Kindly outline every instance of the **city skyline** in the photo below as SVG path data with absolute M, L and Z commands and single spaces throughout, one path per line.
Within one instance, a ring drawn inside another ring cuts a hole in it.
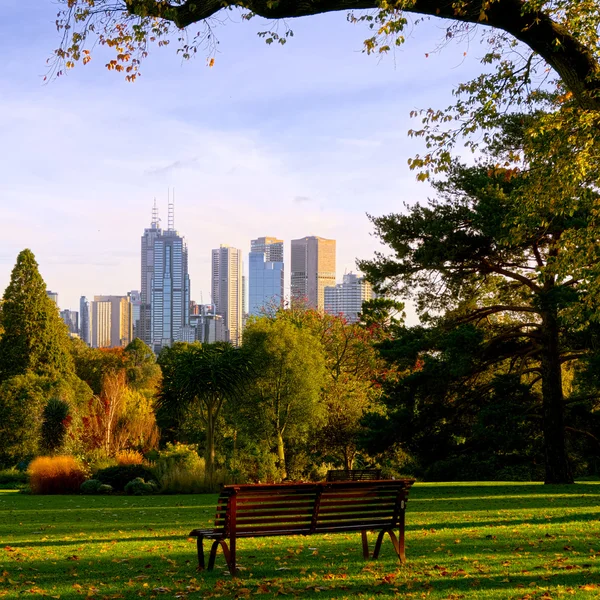
M 248 253 L 248 240 L 271 233 L 287 241 L 310 234 L 338 240 L 337 274 L 356 270 L 355 258 L 368 259 L 381 247 L 365 214 L 384 215 L 431 194 L 430 185 L 417 182 L 407 165 L 408 158 L 424 151 L 423 141 L 406 136 L 419 122 L 408 115 L 417 108 L 442 108 L 451 102 L 451 87 L 480 71 L 476 44 L 464 58 L 460 45 L 447 47 L 438 55 L 434 51 L 444 34 L 435 18 L 419 26 L 419 37 L 383 60 L 360 53 L 368 29 L 348 24 L 343 14 L 294 21 L 294 38 L 284 46 L 268 46 L 255 35 L 266 27 L 259 17 L 247 23 L 219 28 L 219 52 L 214 68 L 206 68 L 203 58 L 183 63 L 175 50 L 152 48 L 138 81 L 127 85 L 121 76 L 106 71 L 107 49 L 96 47 L 91 63 L 43 86 L 46 59 L 59 42 L 54 26 L 55 6 L 30 0 L 8 0 L 6 20 L 1 24 L 0 48 L 10 58 L 0 74 L 0 128 L 7 153 L 0 167 L 0 192 L 4 229 L 0 258 L 0 292 L 7 287 L 17 254 L 26 246 L 34 252 L 49 290 L 57 290 L 61 308 L 77 309 L 80 295 L 121 294 L 139 287 L 139 232 L 147 225 L 153 196 L 164 202 L 169 188 L 176 187 L 178 212 L 193 259 L 190 264 L 191 296 L 204 303 L 210 295 L 210 249 L 224 243 Z M 27 39 L 15 33 L 27 27 Z

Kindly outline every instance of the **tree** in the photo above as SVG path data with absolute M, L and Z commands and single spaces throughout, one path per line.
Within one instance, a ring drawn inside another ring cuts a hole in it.
M 71 350 L 77 376 L 88 384 L 96 396 L 101 393 L 104 380 L 106 376 L 119 374 L 125 372 L 127 368 L 127 356 L 122 348 L 92 348 L 80 340 L 72 339 Z
M 124 350 L 124 354 L 128 385 L 137 390 L 154 390 L 159 384 L 161 373 L 160 368 L 157 363 L 155 354 L 141 339 L 136 338 L 126 346 Z
M 286 447 L 290 440 L 305 440 L 308 433 L 313 432 L 324 416 L 324 407 L 320 402 L 320 394 L 324 381 L 325 370 L 323 351 L 319 341 L 306 330 L 298 327 L 284 319 L 262 317 L 252 321 L 245 330 L 243 348 L 253 358 L 256 377 L 248 393 L 249 398 L 248 415 L 253 427 L 258 431 L 276 453 L 281 477 L 286 478 Z
M 23 375 L 17 375 L 0 383 L 0 464 L 7 466 L 13 466 L 18 460 L 32 457 L 38 452 L 39 448 L 44 408 L 51 385 L 50 379 L 29 372 Z
M 379 287 L 415 298 L 422 319 L 436 330 L 467 334 L 460 345 L 472 348 L 462 363 L 455 360 L 441 380 L 467 383 L 479 393 L 490 390 L 494 380 L 483 375 L 491 372 L 512 374 L 534 394 L 539 386 L 547 483 L 571 483 L 573 479 L 566 451 L 563 368 L 589 353 L 590 339 L 586 333 L 590 310 L 585 301 L 587 287 L 595 278 L 595 255 L 589 255 L 587 266 L 578 262 L 576 275 L 567 275 L 562 268 L 578 250 L 571 245 L 572 233 L 597 229 L 595 205 L 600 197 L 593 186 L 580 187 L 577 196 L 562 204 L 561 190 L 555 190 L 555 202 L 534 207 L 523 202 L 523 196 L 530 193 L 530 183 L 526 175 L 515 170 L 499 169 L 493 162 L 472 168 L 455 165 L 447 181 L 436 184 L 441 198 L 423 206 L 412 206 L 406 215 L 396 214 L 372 219 L 378 236 L 395 252 L 391 258 L 380 254 L 373 261 L 361 261 L 360 266 Z M 413 339 L 413 359 L 438 362 L 440 348 L 429 333 Z
M 366 412 L 374 409 L 381 393 L 376 380 L 382 376 L 382 366 L 373 345 L 388 336 L 388 328 L 395 320 L 396 312 L 404 306 L 395 300 L 381 298 L 372 303 L 365 303 L 362 310 L 366 311 L 368 324 L 349 323 L 342 316 L 323 313 L 303 306 L 296 306 L 286 310 L 280 309 L 273 314 L 272 319 L 287 321 L 299 328 L 306 330 L 319 341 L 324 352 L 325 374 L 321 391 L 321 402 L 325 407 L 325 420 L 314 436 L 316 453 L 328 462 L 332 461 L 350 469 L 358 452 L 359 440 L 362 436 L 363 428 L 361 421 Z
M 0 342 L 0 381 L 6 380 L 13 376 L 28 373 L 55 378 L 63 377 L 73 373 L 73 364 L 69 349 L 68 329 L 60 318 L 57 306 L 47 297 L 45 284 L 39 272 L 37 263 L 31 250 L 25 249 L 18 255 L 16 264 L 12 272 L 10 282 L 5 291 L 0 313 L 0 325 L 4 330 Z
M 196 23 L 204 23 L 205 29 L 190 41 L 183 33 L 178 35 L 184 57 L 193 55 L 200 44 L 213 44 L 215 39 L 209 19 L 220 11 L 240 7 L 246 20 L 256 14 L 272 21 L 336 11 L 359 11 L 371 9 L 370 13 L 357 16 L 350 12 L 350 21 L 365 21 L 374 35 L 365 41 L 365 51 L 388 52 L 392 43 L 399 44 L 404 41 L 402 34 L 407 21 L 404 13 L 432 16 L 452 21 L 447 30 L 447 39 L 469 31 L 469 24 L 483 24 L 498 31 L 486 37 L 492 47 L 491 60 L 503 61 L 515 75 L 525 82 L 530 76 L 532 64 L 519 71 L 508 62 L 502 48 L 510 48 L 515 38 L 527 46 L 555 70 L 582 107 L 595 110 L 599 109 L 600 70 L 598 62 L 598 27 L 600 20 L 597 2 L 568 0 L 564 2 L 515 0 L 497 0 L 491 3 L 483 0 L 465 0 L 459 3 L 451 0 L 403 0 L 391 3 L 374 0 L 325 0 L 318 2 L 248 0 L 242 3 L 212 0 L 117 0 L 60 0 L 65 6 L 58 14 L 57 27 L 64 34 L 62 46 L 56 52 L 57 59 L 70 68 L 79 60 L 89 62 L 91 42 L 86 44 L 88 35 L 92 32 L 102 43 L 117 48 L 116 56 L 107 66 L 118 71 L 124 71 L 129 79 L 135 79 L 140 60 L 146 55 L 149 42 L 168 44 L 170 32 L 184 29 Z M 268 43 L 285 43 L 290 35 L 290 29 L 284 32 L 270 31 L 261 33 Z
M 72 418 L 69 413 L 70 409 L 68 402 L 59 398 L 53 397 L 46 404 L 43 411 L 43 420 L 41 428 L 41 445 L 44 452 L 52 454 L 60 450 L 64 444 L 70 422 Z
M 197 410 L 201 421 L 205 428 L 206 439 L 205 450 L 205 480 L 208 485 L 213 484 L 215 467 L 215 442 L 217 426 L 221 412 L 226 402 L 234 402 L 243 392 L 243 386 L 248 382 L 252 375 L 251 363 L 247 355 L 240 350 L 227 343 L 203 344 L 198 343 L 190 344 L 178 343 L 161 354 L 159 361 L 163 374 L 163 380 L 158 399 L 158 407 L 161 412 L 169 412 L 175 415 L 180 414 L 187 409 Z

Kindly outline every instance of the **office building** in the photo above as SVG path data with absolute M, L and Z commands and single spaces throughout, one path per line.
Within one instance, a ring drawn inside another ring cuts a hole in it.
M 291 241 L 291 292 L 292 302 L 305 304 L 320 311 L 324 311 L 324 289 L 328 286 L 335 286 L 336 282 L 335 276 L 336 262 L 336 241 L 315 236 L 310 236 Z
M 50 291 L 51 290 L 46 290 L 46 293 L 48 297 L 49 298 L 53 301 L 56 306 L 58 307 L 58 293 Z
M 211 286 L 212 302 L 215 306 L 215 313 L 223 317 L 226 335 L 226 340 L 237 346 L 241 345 L 243 321 L 243 288 L 242 275 L 243 271 L 241 250 L 221 244 L 220 248 L 212 250 L 212 271 Z
M 133 333 L 134 338 L 141 337 L 137 334 L 140 332 L 141 300 L 141 293 L 137 290 L 133 290 L 127 293 L 127 295 L 131 304 L 132 311 Z
M 190 315 L 190 324 L 195 332 L 194 340 L 203 343 L 212 343 L 220 341 L 228 341 L 225 328 L 223 317 L 216 313 L 216 308 L 213 303 L 208 305 L 195 305 L 193 314 Z
M 185 240 L 173 229 L 169 229 L 154 241 L 154 268 L 152 284 L 151 310 L 152 318 L 152 343 L 151 348 L 158 354 L 162 348 L 171 346 L 176 341 L 187 341 L 188 336 L 184 328 L 189 326 L 190 281 L 188 271 L 188 252 Z
M 90 306 L 91 326 L 91 345 L 96 348 L 117 347 L 125 347 L 133 340 L 133 329 L 131 305 L 127 296 L 95 296 Z
M 187 341 L 190 335 L 189 326 L 190 281 L 188 269 L 188 251 L 185 239 L 174 228 L 174 202 L 170 197 L 168 207 L 168 226 L 166 230 L 161 228 L 156 201 L 153 206 L 151 227 L 145 229 L 141 241 L 141 288 L 139 292 L 139 300 L 135 297 L 134 308 L 139 301 L 139 316 L 136 327 L 136 335 L 152 348 L 158 354 L 163 347 L 168 347 L 177 341 Z
M 79 336 L 79 316 L 77 311 L 74 311 L 67 309 L 60 311 L 60 316 L 63 321 L 67 326 L 71 335 Z
M 251 241 L 251 252 L 260 252 L 264 254 L 265 258 L 265 262 L 284 262 L 284 241 L 274 237 L 261 237 Z
M 160 237 L 162 233 L 156 200 L 155 199 L 152 211 L 152 219 L 150 228 L 144 229 L 144 233 L 141 238 L 141 277 L 140 300 L 139 310 L 140 314 L 136 329 L 136 336 L 143 340 L 148 346 L 152 347 L 152 316 L 151 312 L 152 286 L 154 267 L 154 245 L 156 240 Z
M 330 314 L 342 316 L 349 322 L 358 322 L 363 302 L 373 299 L 375 295 L 373 292 L 371 284 L 363 277 L 359 277 L 355 274 L 350 273 L 343 275 L 343 282 L 334 286 L 325 287 L 324 294 L 325 312 Z
M 248 312 L 250 316 L 263 314 L 268 311 L 278 307 L 282 304 L 284 297 L 284 274 L 283 251 L 283 241 L 272 237 L 263 237 L 251 241 L 251 250 L 249 254 L 249 261 Z
M 80 301 L 80 309 L 79 313 L 80 321 L 79 336 L 86 344 L 91 345 L 90 313 L 90 307 L 89 302 L 85 296 L 81 296 Z

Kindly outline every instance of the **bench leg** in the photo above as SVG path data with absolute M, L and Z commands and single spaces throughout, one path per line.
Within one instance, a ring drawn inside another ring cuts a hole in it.
M 204 570 L 205 566 L 204 554 L 203 543 L 203 536 L 198 536 L 197 539 L 197 543 L 198 565 L 198 570 Z
M 377 559 L 378 558 L 384 536 L 387 530 L 383 530 L 379 532 L 375 545 L 373 553 L 373 559 Z
M 367 532 L 365 531 L 361 531 L 362 542 L 363 556 L 364 560 L 369 559 L 370 555 L 369 554 L 368 542 L 367 537 Z
M 235 539 L 231 539 L 231 548 L 228 547 L 227 542 L 223 539 L 219 540 L 215 540 L 212 545 L 210 555 L 209 557 L 208 570 L 213 570 L 217 552 L 219 545 L 222 547 L 224 557 L 229 570 L 232 576 L 236 576 L 237 572 L 235 561 Z
M 401 528 L 399 539 L 393 530 L 382 530 L 379 534 L 375 546 L 373 554 L 374 559 L 378 558 L 383 539 L 386 533 L 388 534 L 401 563 L 402 564 L 406 563 L 404 540 L 404 532 Z

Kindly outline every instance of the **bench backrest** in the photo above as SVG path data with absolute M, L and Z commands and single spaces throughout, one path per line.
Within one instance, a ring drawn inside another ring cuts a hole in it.
M 396 525 L 400 513 L 404 508 L 412 480 L 385 480 L 381 481 L 329 482 L 289 484 L 239 485 L 224 486 L 218 501 L 215 528 L 224 529 L 225 535 L 274 535 L 283 533 L 296 534 L 326 533 L 341 530 L 364 530 Z
M 381 480 L 381 469 L 351 469 L 349 470 L 329 470 L 327 473 L 327 481 L 349 481 L 372 480 Z

